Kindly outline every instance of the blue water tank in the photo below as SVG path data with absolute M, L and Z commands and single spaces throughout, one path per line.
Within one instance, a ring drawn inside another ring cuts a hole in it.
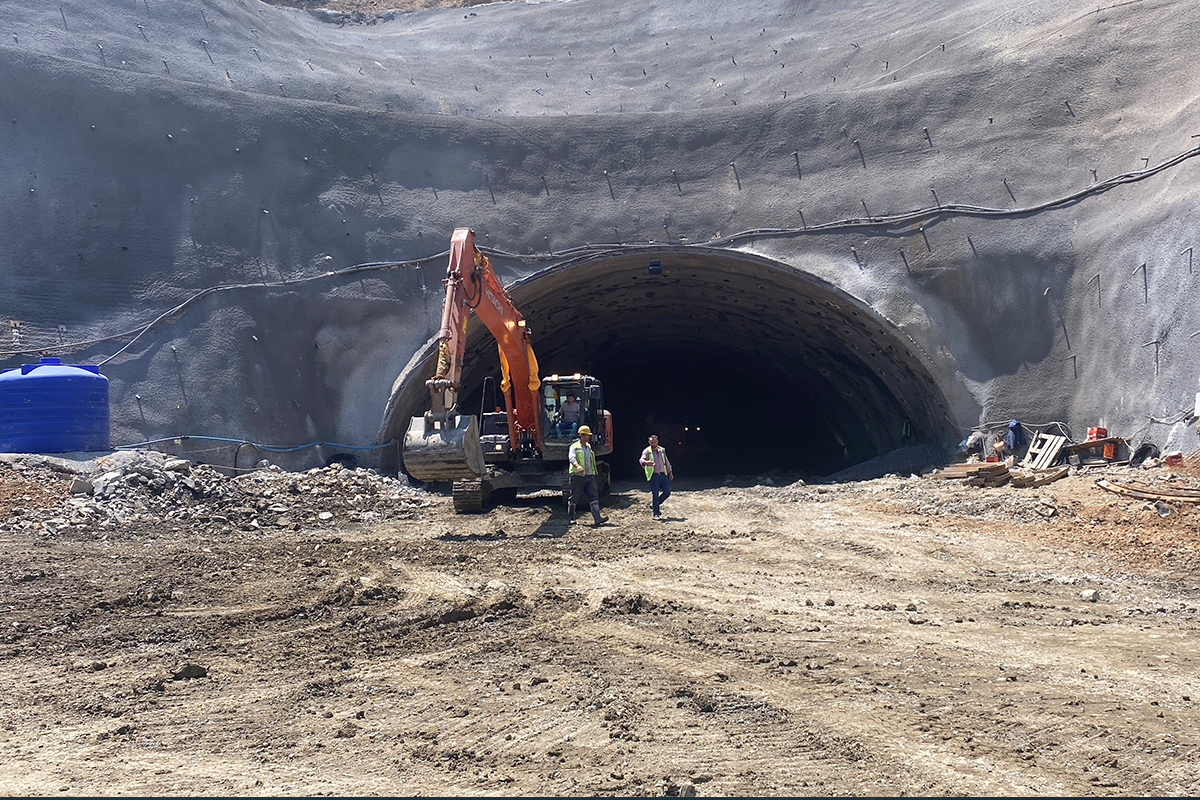
M 91 365 L 62 365 L 60 358 L 43 358 L 39 362 L 0 372 L 0 452 L 51 453 L 108 450 L 110 445 L 108 379 L 99 374 L 99 367 Z

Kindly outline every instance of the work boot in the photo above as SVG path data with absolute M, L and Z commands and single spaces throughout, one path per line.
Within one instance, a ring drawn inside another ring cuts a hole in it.
M 590 505 L 590 509 L 593 516 L 595 526 L 602 525 L 608 521 L 608 517 L 601 515 L 600 510 L 599 502 L 592 502 Z
M 572 500 L 568 500 L 567 507 L 568 523 L 574 522 L 575 516 L 575 504 Z

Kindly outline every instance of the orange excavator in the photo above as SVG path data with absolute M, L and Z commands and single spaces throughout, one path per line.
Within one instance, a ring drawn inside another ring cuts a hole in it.
M 540 378 L 530 330 L 500 282 L 486 256 L 475 246 L 473 230 L 459 227 L 452 235 L 435 375 L 426 382 L 431 394 L 431 410 L 411 420 L 403 443 L 404 470 L 421 481 L 453 481 L 454 509 L 460 513 L 481 513 L 490 503 L 513 499 L 520 491 L 565 490 L 568 450 L 579 426 L 588 425 L 593 432 L 592 445 L 597 457 L 612 453 L 612 416 L 604 407 L 602 386 L 596 378 L 580 373 Z M 500 388 L 506 410 L 482 411 L 478 417 L 459 410 L 467 321 L 472 311 L 497 340 L 501 370 Z M 597 488 L 604 493 L 610 486 L 608 462 L 597 461 Z M 568 423 L 562 420 L 566 397 L 577 397 L 578 419 Z

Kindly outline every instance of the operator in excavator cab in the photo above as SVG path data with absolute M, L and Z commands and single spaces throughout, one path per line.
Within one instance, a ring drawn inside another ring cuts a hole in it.
M 568 502 L 568 523 L 573 522 L 578 501 L 586 496 L 596 526 L 600 526 L 609 520 L 600 514 L 596 477 L 597 473 L 595 456 L 590 445 L 592 434 L 590 427 L 584 424 L 578 428 L 578 439 L 570 446 L 568 460 L 571 493 Z
M 574 393 L 568 392 L 565 400 L 558 411 L 555 429 L 558 437 L 573 437 L 577 432 L 580 419 L 581 409 Z

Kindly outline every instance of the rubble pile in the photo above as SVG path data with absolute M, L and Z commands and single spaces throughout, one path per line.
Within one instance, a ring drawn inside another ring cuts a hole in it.
M 952 494 L 945 496 L 924 491 L 920 492 L 897 492 L 894 498 L 902 510 L 909 513 L 933 517 L 962 517 L 993 521 L 1035 522 L 1062 515 L 1073 518 L 1075 511 L 1073 504 L 1052 498 L 1006 494 Z
M 1079 506 L 1078 501 L 1041 495 L 1020 489 L 1011 489 L 983 492 L 969 486 L 960 485 L 956 482 L 930 481 L 925 478 L 897 482 L 889 487 L 888 500 L 905 512 L 930 517 L 961 517 L 990 521 L 1037 522 L 1056 517 L 1074 518 Z
M 403 476 L 393 477 L 363 468 L 349 469 L 339 464 L 291 474 L 272 464 L 231 478 L 214 468 L 152 451 L 122 451 L 77 465 L 50 461 L 9 462 L 12 469 L 70 483 L 70 495 L 57 507 L 29 508 L 14 505 L 0 520 L 0 530 L 22 530 L 52 535 L 74 531 L 116 531 L 130 524 L 155 525 L 166 528 L 185 523 L 215 532 L 322 527 L 351 522 L 372 522 L 403 515 L 429 504 L 429 494 L 409 485 Z
M 814 503 L 851 499 L 891 504 L 906 512 L 931 517 L 964 517 L 993 521 L 1034 522 L 1061 515 L 1074 516 L 1075 510 L 1071 503 L 1031 494 L 1010 491 L 981 493 L 977 490 L 958 485 L 930 481 L 916 477 L 889 476 L 868 481 L 828 485 L 806 486 L 801 482 L 785 487 L 757 489 L 759 494 L 785 502 Z

